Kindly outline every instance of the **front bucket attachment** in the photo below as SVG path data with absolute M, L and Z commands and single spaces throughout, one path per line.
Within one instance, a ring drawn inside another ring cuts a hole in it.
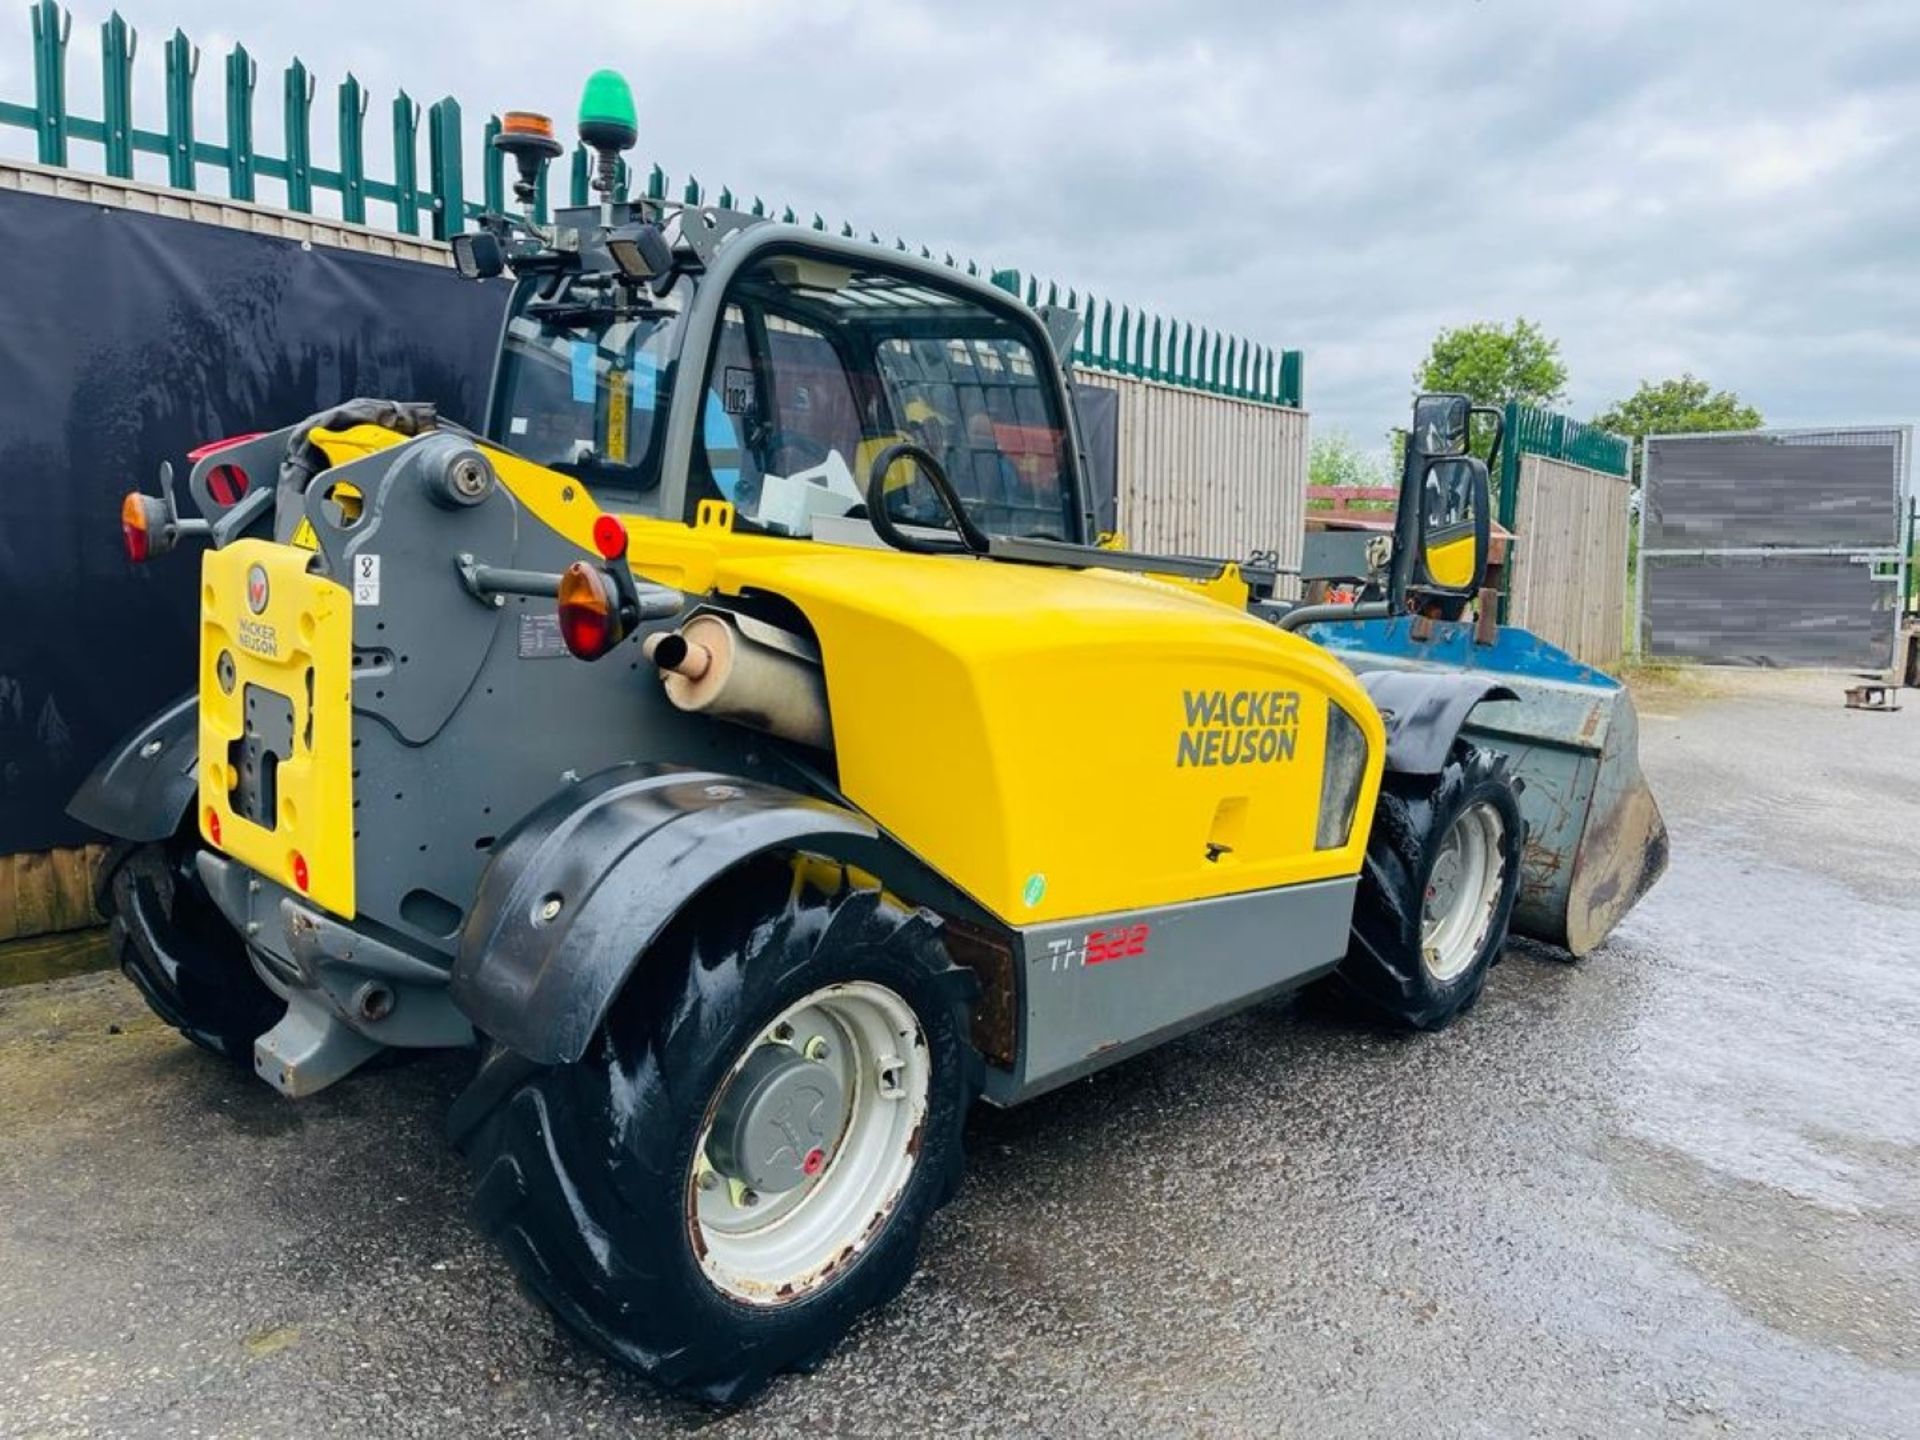
M 1462 733 L 1474 743 L 1504 754 L 1524 786 L 1519 803 L 1528 827 L 1521 886 L 1512 921 L 1513 932 L 1561 946 L 1577 957 L 1595 949 L 1667 868 L 1667 829 L 1639 766 L 1637 715 L 1626 687 L 1523 630 L 1503 626 L 1492 645 L 1476 645 L 1471 623 L 1421 622 L 1405 617 L 1387 620 L 1330 622 L 1306 627 L 1300 632 L 1326 647 L 1357 672 L 1382 669 L 1464 670 L 1495 677 L 1519 698 L 1484 702 L 1473 711 Z M 1416 625 L 1431 633 L 1416 640 Z

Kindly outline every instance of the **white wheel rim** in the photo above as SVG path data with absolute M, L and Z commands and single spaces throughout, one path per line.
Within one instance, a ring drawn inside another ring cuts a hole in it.
M 924 1033 L 912 1008 L 895 991 L 863 980 L 823 987 L 783 1011 L 739 1056 L 710 1099 L 687 1181 L 685 1209 L 690 1240 L 706 1277 L 722 1292 L 744 1302 L 773 1306 L 799 1301 L 844 1271 L 884 1228 L 912 1174 L 927 1109 L 931 1068 Z M 838 1123 L 814 1173 L 783 1193 L 759 1193 L 713 1163 L 717 1123 L 730 1088 L 756 1055 L 771 1045 L 832 1070 L 842 1098 Z M 823 1041 L 818 1059 L 809 1052 Z
M 1480 801 L 1458 814 L 1444 837 L 1430 869 L 1422 910 L 1422 959 L 1431 978 L 1444 984 L 1457 978 L 1470 967 L 1484 943 L 1498 903 L 1504 877 L 1504 821 L 1492 806 Z

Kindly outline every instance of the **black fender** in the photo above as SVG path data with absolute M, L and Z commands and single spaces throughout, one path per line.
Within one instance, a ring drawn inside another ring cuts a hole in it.
M 1371 670 L 1357 676 L 1385 721 L 1387 740 L 1386 767 L 1389 772 L 1420 775 L 1436 774 L 1443 768 L 1449 752 L 1473 708 L 1485 700 L 1517 700 L 1515 692 L 1497 681 L 1462 672 Z
M 67 813 L 82 824 L 116 838 L 134 842 L 158 842 L 174 836 L 197 794 L 198 724 L 197 695 L 190 694 L 152 718 L 113 749 L 88 776 L 68 803 Z
M 658 764 L 625 764 L 588 777 L 551 797 L 504 835 L 480 879 L 476 900 L 462 928 L 451 980 L 451 997 L 478 1030 L 531 1060 L 547 1065 L 578 1061 L 644 951 L 688 899 L 722 872 L 751 855 L 778 847 L 810 848 L 878 837 L 874 822 L 853 811 L 797 792 L 726 774 Z

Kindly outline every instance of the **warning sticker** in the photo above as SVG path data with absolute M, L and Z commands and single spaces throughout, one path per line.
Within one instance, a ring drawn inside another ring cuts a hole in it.
M 291 545 L 317 552 L 318 546 L 317 535 L 310 520 L 303 515 L 289 541 Z
M 628 460 L 628 372 L 615 370 L 608 373 L 607 444 L 607 458 L 623 465 Z
M 354 602 L 355 606 L 379 606 L 381 585 L 380 572 L 381 563 L 379 554 L 361 553 L 353 558 L 353 582 Z

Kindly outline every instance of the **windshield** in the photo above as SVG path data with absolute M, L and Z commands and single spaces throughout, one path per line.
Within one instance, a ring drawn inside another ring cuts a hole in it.
M 873 466 L 884 450 L 902 441 L 921 447 L 942 468 L 976 526 L 1003 535 L 1078 541 L 1081 528 L 1069 459 L 1071 445 L 1048 355 L 1036 355 L 1031 332 L 1003 311 L 933 279 L 777 254 L 750 267 L 731 285 L 709 375 L 703 455 L 696 455 L 690 500 L 713 495 L 733 502 L 739 521 L 769 533 L 844 539 L 866 530 Z M 950 529 L 952 520 L 917 465 L 902 460 L 888 469 L 880 491 L 890 514 L 898 523 Z
M 574 285 L 552 300 L 531 300 L 507 325 L 490 432 L 522 457 L 581 480 L 597 498 L 633 510 L 658 512 L 661 434 L 665 428 L 668 382 L 680 339 L 682 286 L 641 311 L 628 293 Z

